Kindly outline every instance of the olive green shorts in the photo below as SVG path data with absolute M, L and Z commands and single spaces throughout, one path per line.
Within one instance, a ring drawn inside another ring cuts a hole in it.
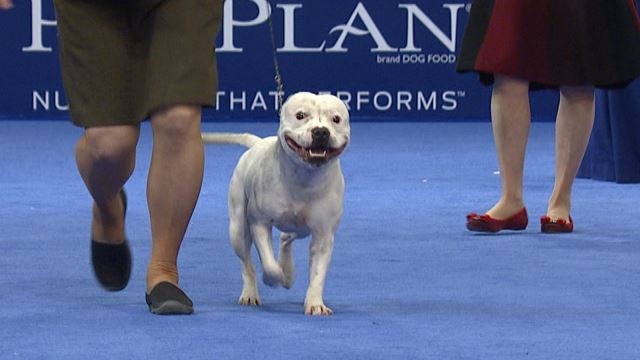
M 223 0 L 54 0 L 58 24 L 62 78 L 72 120 L 76 125 L 84 127 L 119 125 L 137 125 L 158 110 L 171 105 L 186 104 L 214 106 L 217 88 L 217 74 L 215 54 L 215 38 L 220 26 Z

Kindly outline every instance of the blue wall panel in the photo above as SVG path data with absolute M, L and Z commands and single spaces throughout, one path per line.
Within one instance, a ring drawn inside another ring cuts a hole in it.
M 381 120 L 410 120 L 415 121 L 485 119 L 489 117 L 490 89 L 479 84 L 474 74 L 455 74 L 455 64 L 470 6 L 469 2 L 452 0 L 325 0 L 272 0 L 273 7 L 265 0 L 226 0 L 223 26 L 216 43 L 219 61 L 220 83 L 217 108 L 206 111 L 207 116 L 233 119 L 274 117 L 276 105 L 272 55 L 267 18 L 269 9 L 273 9 L 273 19 L 279 59 L 287 93 L 303 90 L 330 92 L 339 96 L 348 104 L 355 118 L 373 118 Z M 15 9 L 0 14 L 0 52 L 0 118 L 46 119 L 67 117 L 67 104 L 60 81 L 54 8 L 50 0 L 17 0 Z M 557 103 L 557 95 L 551 91 L 533 94 L 533 113 L 536 118 L 552 119 Z

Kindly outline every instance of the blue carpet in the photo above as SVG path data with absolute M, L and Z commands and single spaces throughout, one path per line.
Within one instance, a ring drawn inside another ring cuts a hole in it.
M 241 288 L 240 265 L 228 241 L 226 199 L 227 183 L 243 148 L 232 146 L 208 146 L 204 187 L 181 252 L 181 284 L 195 302 L 196 314 L 186 317 L 157 317 L 149 314 L 144 303 L 144 275 L 150 249 L 150 231 L 144 191 L 151 145 L 148 123 L 142 129 L 137 168 L 127 186 L 130 202 L 126 228 L 135 254 L 131 284 L 121 293 L 104 293 L 92 277 L 89 260 L 90 199 L 74 167 L 74 145 L 81 131 L 66 122 L 1 121 L 0 128 L 0 359 L 528 359 L 640 359 L 640 296 L 639 185 L 576 180 L 572 209 L 577 231 L 566 235 L 540 235 L 538 217 L 544 213 L 553 182 L 553 123 L 534 123 L 528 148 L 525 179 L 525 198 L 531 219 L 528 230 L 481 236 L 464 230 L 466 212 L 487 210 L 499 196 L 499 179 L 489 123 L 352 123 L 352 144 L 342 159 L 347 185 L 344 218 L 338 233 L 324 299 L 335 312 L 334 317 L 310 318 L 301 314 L 307 281 L 308 239 L 296 242 L 297 280 L 292 290 L 272 289 L 259 284 L 264 307 L 248 308 L 235 304 Z M 276 123 L 205 123 L 206 131 L 250 131 L 264 136 L 276 132 Z

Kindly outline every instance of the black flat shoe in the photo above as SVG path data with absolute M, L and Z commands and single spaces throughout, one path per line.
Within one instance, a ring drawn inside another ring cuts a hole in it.
M 145 294 L 145 300 L 151 313 L 159 315 L 187 315 L 193 313 L 193 304 L 191 300 L 181 289 L 169 282 L 161 282 L 154 286 L 154 287 L 149 294 Z
M 91 238 L 91 256 L 94 273 L 99 283 L 108 291 L 119 291 L 123 289 L 127 286 L 130 277 L 132 266 L 132 261 L 131 252 L 126 237 L 122 243 L 113 244 L 109 243 L 98 242 Z M 123 205 L 123 217 L 125 216 L 127 207 L 127 198 L 124 190 L 121 190 L 120 195 Z

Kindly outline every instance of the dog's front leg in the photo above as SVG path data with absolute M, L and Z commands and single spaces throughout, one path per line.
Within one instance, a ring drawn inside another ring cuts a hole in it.
M 263 269 L 263 282 L 269 286 L 276 286 L 284 283 L 284 274 L 274 255 L 272 243 L 272 226 L 265 224 L 250 224 L 250 230 L 260 258 Z
M 283 287 L 287 289 L 291 288 L 295 279 L 295 267 L 292 250 L 292 242 L 296 239 L 296 235 L 292 233 L 286 233 L 282 232 L 280 238 L 280 244 L 278 262 L 284 274 L 284 278 Z
M 334 237 L 333 233 L 319 234 L 314 233 L 310 245 L 309 284 L 305 300 L 304 309 L 306 315 L 332 315 L 333 311 L 323 303 L 323 292 L 326 276 L 331 258 L 334 244 Z

